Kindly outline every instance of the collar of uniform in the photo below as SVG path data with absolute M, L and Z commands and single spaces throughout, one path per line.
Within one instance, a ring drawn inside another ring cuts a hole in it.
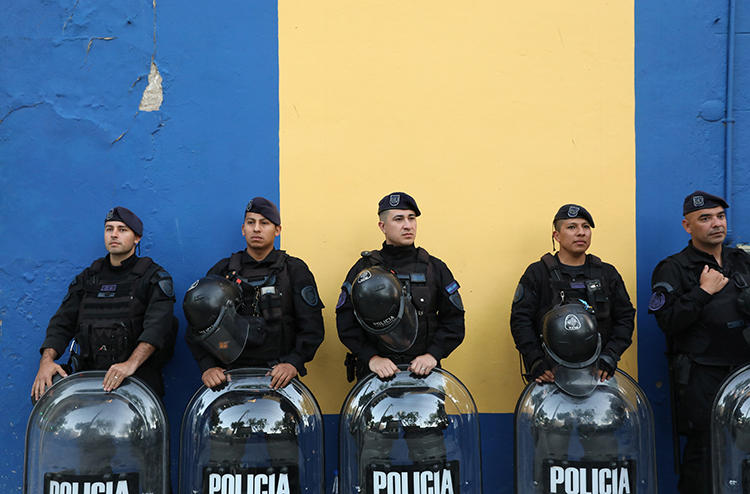
M 555 257 L 560 267 L 561 271 L 570 274 L 583 274 L 590 263 L 590 259 L 588 253 L 585 257 L 585 263 L 581 265 L 568 265 L 563 263 L 559 258 L 558 254 L 555 252 Z
M 698 249 L 693 245 L 692 240 L 690 240 L 686 249 L 692 261 L 699 263 L 707 264 L 712 265 L 718 265 L 713 255 L 705 252 Z M 727 255 L 727 248 L 726 250 L 722 244 L 722 265 L 726 267 Z
M 274 248 L 270 252 L 265 258 L 259 261 L 256 260 L 245 250 L 242 251 L 242 264 L 257 265 L 273 264 L 277 259 L 279 254 L 278 250 Z
M 397 246 L 389 245 L 383 242 L 381 251 L 384 256 L 394 259 L 405 259 L 416 256 L 417 248 L 413 245 L 401 246 Z
M 121 272 L 132 268 L 138 260 L 138 256 L 134 254 L 122 261 L 121 265 L 117 266 L 112 265 L 110 259 L 110 254 L 107 254 L 106 259 L 105 267 L 112 272 Z

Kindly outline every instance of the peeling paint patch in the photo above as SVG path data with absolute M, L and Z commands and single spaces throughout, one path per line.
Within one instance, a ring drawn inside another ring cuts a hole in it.
M 91 39 L 90 37 L 86 50 L 86 55 L 88 55 L 95 40 L 110 41 L 116 39 L 116 37 L 92 37 Z
M 151 65 L 151 69 L 148 78 L 148 84 L 144 91 L 139 107 L 139 110 L 144 111 L 158 111 L 163 101 L 162 84 L 162 78 L 155 63 L 152 60 Z

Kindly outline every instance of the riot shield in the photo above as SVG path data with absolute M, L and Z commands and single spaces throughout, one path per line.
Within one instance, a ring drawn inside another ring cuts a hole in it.
M 32 409 L 26 432 L 23 492 L 27 494 L 83 494 L 87 493 L 128 494 L 169 494 L 169 464 L 168 425 L 163 405 L 151 389 L 137 378 L 129 377 L 114 392 L 103 392 L 102 385 L 105 371 L 88 371 L 76 373 L 59 381 L 49 388 Z
M 618 369 L 612 379 L 599 383 L 588 396 L 572 396 L 553 384 L 529 383 L 519 399 L 515 412 L 515 492 L 521 494 L 537 493 L 598 494 L 637 494 L 656 493 L 656 483 L 653 414 L 645 395 L 633 379 Z
M 407 371 L 404 364 L 393 378 L 383 381 L 373 374 L 359 382 L 350 392 L 343 405 L 340 417 L 339 472 L 339 489 L 342 494 L 481 494 L 481 471 L 479 422 L 475 403 L 467 388 L 453 375 L 442 369 L 434 369 L 428 376 L 420 377 Z
M 284 388 L 274 391 L 270 386 L 271 377 L 265 376 L 269 369 L 244 368 L 228 371 L 229 380 L 224 388 L 215 390 L 202 386 L 194 395 L 186 408 L 182 423 L 179 474 L 180 494 L 318 494 L 323 492 L 324 473 L 322 416 L 317 402 L 309 389 L 295 378 Z
M 711 449 L 713 476 L 713 492 L 717 494 L 730 493 L 744 494 L 750 491 L 750 366 L 745 366 L 732 374 L 723 382 L 714 401 L 711 419 Z

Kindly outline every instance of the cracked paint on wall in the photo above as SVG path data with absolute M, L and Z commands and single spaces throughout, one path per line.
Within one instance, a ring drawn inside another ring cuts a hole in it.
M 144 91 L 138 110 L 151 112 L 152 111 L 158 111 L 160 108 L 163 100 L 162 83 L 162 78 L 155 63 L 151 61 L 151 69 L 148 78 L 148 84 Z

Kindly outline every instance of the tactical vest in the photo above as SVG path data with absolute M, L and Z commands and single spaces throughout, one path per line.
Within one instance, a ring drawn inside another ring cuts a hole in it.
M 145 301 L 141 300 L 134 294 L 146 275 L 150 276 L 157 267 L 150 257 L 142 257 L 137 260 L 134 266 L 124 278 L 116 281 L 104 278 L 102 273 L 106 258 L 97 259 L 87 270 L 84 282 L 84 294 L 78 311 L 77 330 L 76 338 L 80 346 L 80 360 L 81 370 L 107 370 L 112 364 L 127 361 L 137 344 L 137 339 L 143 331 L 143 320 L 146 308 Z
M 373 337 L 377 342 L 378 355 L 389 358 L 396 364 L 409 363 L 415 357 L 426 353 L 432 335 L 437 325 L 437 306 L 439 294 L 439 288 L 434 277 L 433 269 L 429 259 L 429 253 L 424 249 L 418 246 L 416 261 L 396 268 L 388 265 L 379 251 L 365 251 L 361 254 L 366 263 L 366 267 L 381 266 L 394 272 L 401 283 L 410 290 L 412 301 L 417 310 L 418 320 L 418 332 L 414 345 L 404 353 L 395 353 L 382 344 L 380 338 Z
M 554 306 L 562 302 L 562 297 L 568 302 L 574 303 L 580 299 L 584 300 L 589 306 L 593 308 L 597 323 L 598 330 L 604 343 L 608 340 L 612 324 L 611 317 L 611 309 L 608 288 L 603 281 L 603 262 L 596 256 L 589 254 L 584 267 L 584 280 L 572 281 L 563 277 L 558 259 L 547 252 L 541 259 L 550 277 L 548 286 L 543 287 L 542 300 L 549 300 L 549 305 L 540 308 L 539 321 L 541 321 L 545 313 Z
M 287 266 L 288 255 L 279 249 L 278 259 L 270 266 L 253 267 L 242 264 L 242 252 L 233 253 L 230 259 L 228 269 L 230 274 L 241 277 L 244 303 L 242 314 L 261 318 L 265 335 L 263 344 L 246 347 L 238 359 L 232 364 L 232 368 L 252 366 L 272 366 L 279 362 L 279 358 L 295 344 L 295 324 L 292 285 Z
M 748 362 L 748 344 L 743 336 L 743 332 L 750 324 L 750 320 L 740 312 L 737 301 L 741 291 L 748 288 L 748 276 L 737 271 L 729 273 L 722 273 L 730 279 L 729 283 L 706 304 L 701 312 L 700 318 L 689 330 L 672 338 L 675 353 L 689 355 L 694 361 L 706 365 L 739 365 Z M 689 286 L 698 286 L 704 262 L 694 263 L 685 256 L 677 255 L 671 257 L 683 269 L 688 279 Z

